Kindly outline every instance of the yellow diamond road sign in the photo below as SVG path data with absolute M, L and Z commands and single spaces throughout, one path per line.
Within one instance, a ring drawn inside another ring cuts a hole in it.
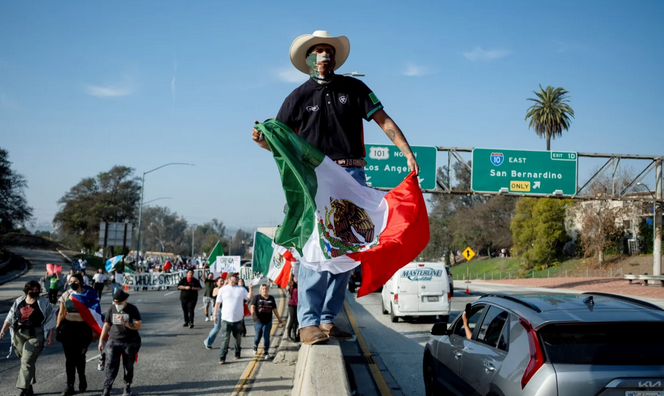
M 465 257 L 467 261 L 469 261 L 473 258 L 475 254 L 473 250 L 469 247 L 467 247 L 463 252 L 463 256 Z

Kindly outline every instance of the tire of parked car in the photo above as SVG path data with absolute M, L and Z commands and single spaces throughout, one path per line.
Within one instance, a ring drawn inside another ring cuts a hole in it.
M 399 317 L 395 316 L 393 306 L 394 305 L 390 304 L 390 318 L 392 323 L 394 323 L 398 322 Z
M 388 314 L 387 308 L 386 310 L 385 307 L 383 299 L 381 297 L 381 306 L 382 314 Z
M 435 377 L 436 375 L 435 371 L 433 367 L 433 359 L 431 355 L 425 353 L 423 364 L 423 376 L 425 387 L 425 396 L 436 396 L 441 394 L 440 389 L 438 389 L 437 382 Z
M 353 283 L 355 282 L 351 282 L 348 284 L 348 288 L 349 292 L 354 293 L 356 288 L 355 284 Z

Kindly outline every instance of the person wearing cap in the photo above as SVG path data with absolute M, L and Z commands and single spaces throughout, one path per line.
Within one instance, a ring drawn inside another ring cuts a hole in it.
M 121 357 L 124 369 L 124 382 L 125 386 L 123 396 L 130 396 L 134 370 L 134 363 L 141 346 L 141 338 L 139 334 L 142 324 L 140 312 L 134 305 L 127 302 L 129 294 L 120 289 L 113 294 L 113 303 L 106 313 L 104 326 L 99 340 L 98 349 L 106 354 L 106 376 L 102 396 L 110 396 L 112 387 L 118 373 Z M 108 340 L 104 348 L 103 341 L 108 334 Z
M 366 164 L 363 126 L 363 120 L 376 122 L 394 144 L 401 150 L 410 170 L 418 174 L 419 168 L 414 155 L 403 133 L 392 119 L 388 116 L 376 94 L 361 81 L 355 78 L 334 74 L 336 70 L 344 64 L 350 52 L 350 43 L 346 36 L 332 37 L 327 31 L 320 30 L 297 37 L 290 46 L 290 60 L 296 68 L 310 77 L 307 81 L 293 91 L 284 101 L 275 119 L 282 122 L 342 167 L 361 185 L 366 186 L 364 168 Z M 327 341 L 328 337 L 343 339 L 351 338 L 351 334 L 334 325 L 334 319 L 342 308 L 350 271 L 336 274 L 326 271 L 319 272 L 302 262 L 297 276 L 299 284 L 298 318 L 302 343 L 313 344 Z M 252 132 L 252 138 L 260 147 L 269 150 L 267 143 L 255 127 Z

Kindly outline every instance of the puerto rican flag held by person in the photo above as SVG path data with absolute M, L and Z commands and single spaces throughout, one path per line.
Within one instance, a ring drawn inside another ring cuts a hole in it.
M 428 216 L 424 199 L 416 175 L 412 172 L 395 188 L 387 193 L 359 185 L 345 170 L 278 120 L 269 120 L 261 124 L 254 125 L 264 136 L 277 164 L 280 174 L 287 203 L 286 217 L 277 230 L 274 240 L 276 245 L 296 249 L 300 256 L 300 263 L 317 271 L 328 271 L 335 274 L 345 272 L 361 264 L 363 275 L 358 297 L 368 294 L 376 290 L 401 268 L 415 259 L 427 245 L 430 237 Z
M 104 323 L 104 316 L 101 311 L 100 302 L 99 298 L 95 290 L 88 286 L 83 285 L 83 289 L 81 293 L 71 293 L 71 299 L 78 312 L 84 320 L 93 330 L 96 334 L 101 334 Z

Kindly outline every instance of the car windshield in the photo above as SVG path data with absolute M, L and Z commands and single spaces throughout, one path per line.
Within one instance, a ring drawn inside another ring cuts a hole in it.
M 658 322 L 624 322 L 622 323 L 562 324 L 550 325 L 538 331 L 544 344 L 547 355 L 552 363 L 567 364 L 623 365 L 664 365 L 664 343 L 661 338 L 664 333 L 664 323 Z

